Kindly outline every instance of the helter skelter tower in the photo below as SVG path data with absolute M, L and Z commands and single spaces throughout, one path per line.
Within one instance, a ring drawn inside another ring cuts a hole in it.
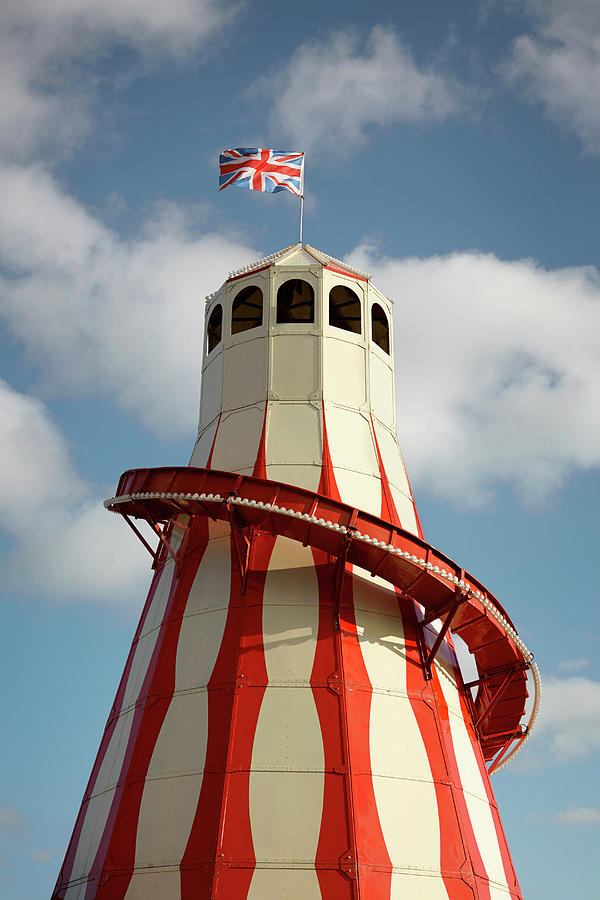
M 53 897 L 63 900 L 318 900 L 497 900 L 521 897 L 487 772 L 503 765 L 525 740 L 536 713 L 539 677 L 531 656 L 499 603 L 479 582 L 424 540 L 396 437 L 391 306 L 366 275 L 308 246 L 296 245 L 234 273 L 207 302 L 200 427 L 190 467 L 126 471 L 107 507 L 124 517 L 153 555 L 153 579 Z M 459 634 L 475 658 L 478 679 L 464 685 L 449 633 Z M 537 690 L 528 726 L 522 726 L 529 677 Z M 157 534 L 157 550 L 145 541 L 138 520 L 149 522 Z

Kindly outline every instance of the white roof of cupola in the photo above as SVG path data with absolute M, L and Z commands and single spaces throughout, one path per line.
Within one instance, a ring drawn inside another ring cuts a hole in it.
M 325 267 L 334 267 L 345 272 L 349 275 L 369 280 L 369 274 L 308 245 L 298 243 L 240 268 L 229 273 L 227 281 L 273 265 L 294 267 L 303 266 L 312 266 L 316 262 Z

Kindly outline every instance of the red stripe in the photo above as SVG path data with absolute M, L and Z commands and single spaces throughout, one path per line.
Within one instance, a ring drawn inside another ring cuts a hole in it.
M 59 874 L 53 897 L 57 900 L 62 900 L 70 879 L 77 850 L 90 799 L 94 791 L 98 775 L 105 757 L 119 718 L 138 641 L 143 629 L 159 582 L 162 575 L 162 568 L 155 572 L 145 604 L 136 630 L 117 692 L 107 723 L 78 815 L 62 868 Z
M 335 567 L 325 564 L 326 555 L 313 550 L 319 584 L 320 600 L 319 640 L 311 682 L 322 730 L 326 764 L 324 808 L 316 860 L 317 870 L 323 896 L 330 897 L 329 890 L 336 890 L 335 898 L 362 897 L 366 900 L 389 900 L 392 868 L 378 816 L 371 771 L 369 731 L 372 689 L 359 645 L 354 613 L 351 565 L 346 566 L 340 605 L 340 629 L 334 629 L 332 584 Z M 319 492 L 339 501 L 340 496 L 333 471 L 328 439 L 325 410 L 323 405 L 323 454 Z M 340 873 L 350 884 L 344 885 Z M 337 825 L 340 834 L 332 833 Z M 345 824 L 341 813 L 345 811 Z M 337 871 L 332 867 L 335 859 Z
M 184 611 L 197 568 L 208 543 L 208 528 L 206 520 L 198 519 L 193 523 L 185 561 L 180 578 L 175 572 L 170 594 L 150 663 L 140 693 L 141 703 L 136 708 L 125 757 L 103 836 L 92 867 L 84 900 L 123 900 L 131 879 L 134 865 L 138 818 L 146 776 L 154 748 L 174 692 L 177 645 Z
M 224 163 L 220 165 L 220 174 L 225 175 L 236 172 L 241 169 L 249 168 L 254 170 L 254 173 L 273 172 L 290 177 L 300 177 L 301 173 L 301 166 L 293 166 L 277 163 L 271 159 L 261 160 L 256 160 L 248 157 L 244 157 L 239 160 L 228 163 Z
M 257 455 L 253 470 L 253 477 L 267 478 L 266 469 L 266 429 L 267 423 L 268 401 L 265 404 L 263 422 Z
M 470 818 L 461 780 L 450 728 L 450 715 L 435 665 L 432 669 L 433 676 L 430 683 L 435 702 L 434 707 L 438 728 L 441 738 L 450 779 L 451 790 L 467 856 L 461 870 L 463 880 L 472 886 L 474 895 L 480 900 L 490 900 L 491 896 L 488 878 Z
M 233 282 L 242 278 L 245 278 L 270 268 L 272 263 L 251 270 L 243 272 L 237 275 L 232 276 L 227 279 L 227 283 Z
M 216 863 L 213 896 L 216 900 L 243 900 L 247 894 L 255 867 L 255 860 L 250 821 L 249 792 L 252 751 L 261 706 L 268 681 L 262 635 L 262 620 L 264 585 L 270 559 L 276 538 L 269 535 L 262 535 L 256 539 L 253 562 L 253 573 L 248 579 L 240 647 L 237 685 L 232 712 L 229 765 L 223 790 L 220 829 L 221 840 L 216 852 L 222 855 L 224 868 L 220 874 Z
M 502 860 L 505 877 L 512 897 L 522 900 L 522 895 L 500 818 L 497 804 L 490 781 L 490 777 L 486 766 L 480 746 L 471 723 L 471 716 L 464 698 L 460 693 L 460 700 L 461 710 L 466 724 L 469 737 L 485 789 L 491 812 Z
M 324 782 L 323 811 L 315 864 L 322 896 L 332 900 L 354 900 L 358 895 L 356 878 L 350 876 L 357 871 L 356 833 L 352 804 L 352 788 L 348 766 L 347 736 L 343 725 L 346 714 L 343 685 L 340 676 L 340 658 L 339 637 L 334 635 L 331 588 L 334 569 L 324 551 L 312 549 L 319 590 L 319 625 L 314 663 L 311 675 L 311 685 L 321 729 L 324 749 Z
M 389 482 L 381 454 L 372 414 L 370 416 L 372 433 L 375 445 L 378 462 L 381 484 L 382 497 L 381 514 L 381 518 L 391 522 L 399 527 L 403 527 L 394 501 Z
M 347 733 L 343 723 L 346 713 L 340 663 L 339 633 L 334 634 L 332 585 L 334 581 L 335 567 L 326 553 L 312 548 L 319 591 L 319 624 L 314 662 L 310 680 L 322 734 L 324 753 L 324 784 L 323 809 L 319 839 L 315 859 L 315 865 L 322 896 L 332 900 L 353 900 L 358 897 L 356 832 L 353 811 L 352 788 L 348 763 Z M 323 445 L 321 473 L 318 492 L 336 499 L 340 497 L 332 466 L 323 404 Z
M 368 277 L 362 276 L 337 267 L 330 264 L 322 264 L 325 269 L 345 276 L 352 279 L 358 280 L 364 282 L 368 282 Z
M 420 521 L 419 515 L 410 483 L 410 480 L 404 462 L 403 458 L 401 453 L 401 458 L 402 464 L 404 468 L 408 486 L 409 492 L 413 503 L 413 507 L 415 515 L 417 527 L 417 535 L 424 540 L 424 536 Z
M 218 432 L 220 424 L 221 418 L 222 413 L 220 411 L 218 418 L 216 427 L 208 458 L 206 464 L 205 469 L 211 469 L 212 464 L 212 460 Z
M 464 862 L 466 855 L 448 781 L 448 774 L 433 711 L 434 699 L 429 682 L 425 680 L 416 638 L 416 614 L 414 601 L 396 591 L 402 618 L 406 664 L 407 691 L 412 710 L 424 744 L 435 787 L 438 816 L 438 823 L 431 822 L 431 827 L 438 826 L 440 841 L 440 870 L 450 900 L 472 900 L 472 889 L 462 880 L 461 867 Z M 381 517 L 396 524 L 401 525 L 383 462 L 372 416 L 371 423 L 381 478 Z
M 275 538 L 268 535 L 255 537 L 252 567 L 245 596 L 241 596 L 241 582 L 233 546 L 232 550 L 230 603 L 222 643 L 208 687 L 208 738 L 205 771 L 195 816 L 187 846 L 180 866 L 182 900 L 227 900 L 232 897 L 241 900 L 247 896 L 255 865 L 249 810 L 249 781 L 253 742 L 267 679 L 262 638 L 262 604 L 265 579 Z
M 262 190 L 262 175 L 260 169 L 264 167 L 264 163 L 269 157 L 269 150 L 261 150 L 260 152 L 261 162 L 256 164 L 257 170 L 251 176 L 251 183 L 253 188 L 258 190 Z
M 335 479 L 329 446 L 324 401 L 322 401 L 322 421 L 323 441 L 321 471 L 320 479 L 317 493 L 341 502 L 341 496 Z
M 233 897 L 240 900 L 246 897 L 255 867 L 249 808 L 249 777 L 254 739 L 260 708 L 268 680 L 262 638 L 262 606 L 266 573 L 276 537 L 263 534 L 254 536 L 246 593 L 241 596 L 241 578 L 231 534 L 231 587 L 228 613 L 220 649 L 208 686 L 208 734 L 205 770 L 194 820 L 180 866 L 182 900 L 228 900 Z M 259 477 L 266 477 L 265 449 L 267 409 L 266 402 L 263 425 L 254 468 Z
M 473 900 L 473 879 L 468 868 L 464 868 L 469 853 L 462 834 L 443 743 L 444 739 L 440 730 L 440 722 L 436 707 L 436 697 L 429 682 L 425 681 L 416 639 L 416 615 L 414 602 L 398 593 L 399 605 L 402 613 L 407 669 L 407 690 L 411 706 L 426 749 L 429 764 L 434 782 L 439 820 L 440 848 L 440 867 L 444 883 L 450 900 Z

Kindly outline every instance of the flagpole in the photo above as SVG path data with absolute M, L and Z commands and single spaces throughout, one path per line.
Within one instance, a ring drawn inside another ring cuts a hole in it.
M 303 153 L 302 168 L 301 183 L 300 206 L 300 219 L 299 238 L 299 242 L 302 246 L 303 224 L 303 218 L 304 196 L 304 164 L 305 158 Z

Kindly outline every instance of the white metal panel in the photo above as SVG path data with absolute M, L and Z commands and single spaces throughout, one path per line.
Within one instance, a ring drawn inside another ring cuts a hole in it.
M 276 403 L 271 403 L 268 413 L 266 447 L 267 477 L 276 480 L 313 490 L 317 489 L 320 480 L 322 452 L 321 421 L 321 411 L 310 404 L 298 403 Z
M 373 413 L 383 424 L 390 428 L 394 428 L 393 389 L 393 371 L 390 366 L 379 357 L 377 353 L 373 350 L 370 354 L 370 400 Z
M 356 622 L 361 631 L 359 642 L 373 688 L 388 690 L 406 695 L 406 660 L 404 648 L 404 629 L 395 591 L 389 588 L 379 577 L 369 581 L 362 577 L 356 575 L 353 580 L 353 590 Z
M 257 456 L 264 419 L 264 406 L 262 407 L 251 407 L 223 415 L 216 438 L 211 465 L 213 469 L 217 469 L 236 472 L 243 468 L 252 469 Z
M 372 436 L 369 421 L 357 412 L 334 405 L 327 405 L 325 412 L 330 453 L 336 481 L 343 502 L 353 505 L 379 516 L 381 512 L 381 484 L 379 476 L 379 467 Z
M 287 870 L 272 868 L 257 867 L 254 871 L 249 891 L 247 895 L 248 900 L 300 900 L 323 900 L 316 873 L 313 869 L 292 868 Z
M 223 352 L 218 352 L 205 368 L 202 375 L 201 392 L 200 417 L 200 425 L 201 429 L 207 426 L 221 411 L 222 389 L 223 365 Z
M 321 730 L 310 682 L 314 660 L 319 617 L 319 590 L 310 548 L 295 548 L 294 557 L 290 553 L 289 541 L 278 539 L 273 552 L 274 567 L 269 569 L 265 583 L 263 613 L 263 644 L 269 683 L 262 702 L 253 747 L 250 781 L 250 813 L 253 843 L 257 862 L 301 860 L 304 865 L 314 864 L 322 817 L 324 782 L 324 754 Z M 249 896 L 286 896 L 282 892 L 286 884 L 295 885 L 289 874 L 281 870 L 278 878 L 273 872 L 267 881 L 273 893 L 265 894 L 266 885 L 260 868 L 254 874 Z M 318 885 L 314 870 L 311 879 L 302 878 L 310 894 L 310 884 Z M 286 567 L 292 559 L 295 568 Z
M 235 409 L 256 403 L 264 402 L 267 388 L 267 341 L 265 337 L 259 338 L 252 338 L 252 331 L 248 331 L 246 340 L 233 344 L 225 351 L 224 358 L 223 387 L 223 410 Z
M 337 485 L 343 502 L 363 510 L 376 516 L 380 516 L 381 510 L 381 483 L 378 477 L 372 475 L 368 475 L 345 468 L 334 467 L 334 473 Z
M 145 636 L 150 634 L 158 628 L 162 622 L 172 586 L 174 571 L 174 564 L 170 556 L 165 563 L 141 632 L 141 636 Z M 178 533 L 174 533 L 172 537 L 171 545 L 176 550 L 179 545 L 181 539 Z M 133 672 L 138 666 L 135 655 L 129 679 L 131 681 Z M 176 528 L 176 532 L 180 530 Z
M 186 626 L 182 631 L 179 642 L 179 648 L 185 652 L 178 652 L 177 661 L 177 676 L 178 684 L 191 687 L 205 668 L 202 662 L 194 658 L 194 645 L 198 648 L 197 652 L 204 648 L 207 641 L 213 640 L 212 629 L 217 627 L 215 618 L 208 625 L 204 624 L 203 614 L 228 609 L 230 589 L 230 568 L 231 552 L 229 540 L 229 527 L 226 523 L 226 533 L 223 535 L 221 523 L 208 521 L 210 539 L 190 590 L 185 610 Z M 206 628 L 211 630 L 211 636 L 202 636 L 201 631 Z M 191 620 L 195 616 L 200 616 L 196 621 Z
M 73 885 L 68 888 L 64 896 L 66 900 L 84 900 L 85 894 L 87 887 L 87 882 L 82 883 L 84 884 Z
M 218 423 L 218 418 L 215 418 L 213 422 L 202 431 L 199 435 L 193 450 L 189 465 L 193 467 L 205 468 L 209 457 Z
M 322 450 L 321 425 L 321 410 L 312 405 L 304 403 L 287 403 L 275 402 L 270 404 L 268 414 L 266 449 L 266 457 L 267 465 L 296 464 L 305 464 L 321 466 Z
M 407 692 L 406 656 L 403 624 L 395 593 L 379 578 L 370 583 L 363 578 L 356 576 L 353 583 L 356 622 L 359 633 L 359 643 L 373 691 L 371 706 L 369 738 L 374 790 L 379 818 L 392 865 L 408 869 L 415 868 L 440 877 L 440 841 L 439 818 L 435 788 L 426 749 Z M 433 888 L 432 897 L 439 896 L 439 888 Z
M 389 617 L 390 628 L 394 628 L 394 619 L 400 615 L 397 597 L 395 591 L 391 589 L 389 583 L 378 576 L 373 577 L 367 570 L 355 565 L 353 569 L 353 600 L 355 608 L 363 611 L 368 614 L 375 613 L 379 614 L 383 617 Z
M 391 485 L 395 486 L 410 498 L 410 488 L 398 441 L 394 434 L 375 420 L 374 423 L 375 432 L 386 474 Z
M 432 782 L 424 782 L 416 780 L 384 777 L 373 775 L 373 781 L 378 813 L 388 852 L 393 865 L 400 868 L 421 870 L 424 874 L 437 877 L 443 885 L 440 867 L 441 852 L 440 847 L 440 832 L 435 787 Z
M 86 877 L 89 873 L 95 858 L 109 814 L 114 794 L 114 786 L 113 788 L 91 798 L 87 807 L 85 819 L 81 832 L 70 880 Z
M 145 636 L 141 637 L 137 642 L 123 700 L 123 711 L 117 721 L 94 785 L 94 795 L 88 804 L 72 870 L 72 879 L 87 875 L 95 857 L 107 819 L 115 787 L 121 772 L 134 715 L 134 705 L 138 698 L 159 633 L 158 626 L 163 617 L 173 577 L 173 564 L 167 562 L 160 577 L 144 627 Z
M 357 411 L 343 408 L 334 405 L 326 404 L 325 414 L 328 439 L 332 462 L 335 467 L 347 468 L 356 471 L 373 475 L 379 480 L 379 467 L 369 420 Z
M 467 796 L 481 801 L 489 811 L 489 805 L 485 788 L 470 739 L 463 718 L 450 711 L 449 719 L 452 739 L 460 774 L 463 790 Z M 474 830 L 476 835 L 489 833 L 493 838 L 492 844 L 497 845 L 494 825 L 490 814 L 489 819 L 481 831 L 474 822 Z M 452 690 L 451 686 L 440 677 L 444 695 Z
M 324 374 L 323 395 L 325 399 L 357 409 L 366 402 L 366 349 L 359 343 L 353 343 L 346 339 L 330 336 L 324 341 Z M 336 328 L 329 329 L 339 335 L 347 334 Z
M 254 849 L 257 861 L 267 860 L 291 863 L 296 860 L 309 865 L 314 863 L 318 843 L 322 813 L 324 777 L 322 773 L 271 771 L 252 771 L 250 779 L 250 814 Z
M 312 400 L 321 390 L 321 380 L 319 350 L 320 341 L 316 336 L 304 334 L 291 334 L 278 334 L 272 337 L 272 360 L 271 389 L 276 399 L 289 400 Z
M 182 858 L 193 822 L 202 780 L 202 773 L 185 777 L 148 779 L 145 783 L 138 825 L 136 845 L 136 866 L 178 865 Z M 126 896 L 127 900 L 132 900 L 128 892 Z M 174 899 L 180 896 L 178 892 Z
M 148 870 L 134 874 L 126 894 L 126 900 L 163 900 L 177 900 L 180 896 L 180 874 L 178 869 L 168 869 L 159 872 Z
M 390 900 L 426 900 L 448 900 L 448 893 L 443 880 L 439 878 L 423 877 L 421 874 L 407 873 L 392 873 Z
M 451 736 L 467 808 L 477 843 L 488 878 L 508 891 L 502 858 L 494 822 L 486 790 L 464 719 L 452 710 L 457 706 L 454 695 L 457 690 L 448 678 L 440 676 L 440 684 L 450 711 L 449 719 Z
M 124 758 L 127 747 L 134 716 L 134 709 L 132 708 L 118 717 L 112 736 L 97 777 L 92 794 L 97 795 L 114 788 L 119 779 Z
M 390 485 L 390 489 L 395 506 L 399 516 L 402 528 L 407 530 L 416 535 L 418 534 L 418 529 L 415 508 L 413 500 L 405 494 L 397 489 L 394 485 Z
M 173 565 L 170 561 L 165 565 L 156 588 L 143 630 L 146 635 L 137 642 L 124 694 L 121 714 L 117 721 L 96 779 L 93 795 L 88 805 L 75 857 L 71 879 L 87 875 L 95 857 L 109 813 L 115 787 L 120 776 L 134 718 L 134 705 L 138 698 L 159 633 L 156 623 L 162 621 L 173 578 Z
M 267 465 L 267 478 L 276 481 L 313 491 L 317 491 L 320 479 L 321 470 L 320 465 L 299 465 L 295 464 L 287 465 Z
M 394 792 L 396 799 L 383 793 L 377 807 L 394 804 L 405 788 L 399 782 L 403 780 L 416 780 L 433 784 L 430 766 L 424 745 L 409 698 L 398 693 L 382 693 L 381 690 L 392 690 L 389 681 L 385 688 L 378 686 L 372 697 L 370 726 L 371 732 L 371 757 L 372 771 L 383 778 L 390 779 L 390 789 Z M 434 787 L 425 792 L 426 805 L 408 816 L 407 825 L 427 843 L 426 833 L 438 824 L 438 811 Z M 416 816 L 417 822 L 410 821 Z
M 445 640 L 438 651 L 435 664 L 438 671 L 439 679 L 442 684 L 444 697 L 450 712 L 462 719 L 463 715 L 457 683 L 458 674 L 456 670 L 457 664 L 454 652 Z M 437 632 L 441 626 L 441 620 L 436 620 L 430 624 L 429 628 Z M 434 639 L 433 637 L 428 637 L 429 643 L 432 644 Z
M 156 644 L 159 634 L 158 625 L 154 630 L 140 637 L 136 645 L 135 653 L 123 701 L 123 708 L 126 709 L 132 707 L 137 702 Z
M 209 542 L 201 560 L 188 596 L 182 621 L 176 653 L 174 693 L 155 745 L 148 769 L 138 820 L 135 862 L 136 867 L 151 866 L 158 861 L 163 864 L 178 864 L 184 854 L 193 822 L 202 781 L 208 738 L 208 699 L 207 688 L 220 648 L 225 627 L 230 589 L 230 559 L 222 541 Z M 211 522 L 208 527 L 215 531 Z
M 510 896 L 514 897 L 515 895 L 511 895 L 509 889 L 508 888 L 504 888 L 500 885 L 491 884 L 489 885 L 490 893 L 490 900 L 510 900 Z
M 202 773 L 205 760 L 208 714 L 208 699 L 205 685 L 199 685 L 195 691 L 187 693 L 175 693 L 170 703 L 154 748 L 147 775 L 147 783 L 154 779 L 170 778 L 173 783 L 178 780 L 177 776 Z M 146 800 L 146 788 L 144 794 L 138 824 L 138 846 L 143 840 L 147 819 L 155 815 L 156 810 Z M 165 798 L 166 806 L 169 806 L 168 793 Z M 211 653 L 211 663 L 214 657 Z
M 134 714 L 132 710 L 119 716 L 97 777 L 93 793 L 88 804 L 72 869 L 71 880 L 86 876 L 89 872 L 97 851 L 108 817 L 116 785 L 120 775 L 131 729 Z
M 294 815 L 300 819 L 307 818 L 307 826 L 312 822 L 320 823 L 322 806 L 323 776 L 324 756 L 321 732 L 313 695 L 309 684 L 291 687 L 279 686 L 279 680 L 276 686 L 270 685 L 266 690 L 261 707 L 252 753 L 251 797 L 253 780 L 256 772 L 271 773 L 279 770 L 287 774 L 287 769 L 300 774 L 307 772 L 320 773 L 321 786 L 317 795 L 317 809 L 308 797 L 299 803 Z M 270 818 L 271 812 L 257 793 L 257 814 L 260 818 L 260 811 Z M 315 853 L 319 828 L 317 823 L 316 834 L 312 835 Z M 318 784 L 312 779 L 310 785 Z M 280 827 L 285 827 L 285 823 L 280 823 Z
M 263 599 L 263 605 L 273 603 L 280 605 L 287 604 L 294 605 L 298 603 L 298 593 L 294 582 L 287 577 L 286 573 L 288 569 L 301 568 L 308 566 L 313 567 L 312 553 L 306 548 L 302 548 L 303 553 L 299 553 L 300 548 L 298 542 L 284 537 L 277 537 L 269 563 L 268 570 L 269 590 L 264 592 Z M 306 555 L 310 552 L 310 558 Z

